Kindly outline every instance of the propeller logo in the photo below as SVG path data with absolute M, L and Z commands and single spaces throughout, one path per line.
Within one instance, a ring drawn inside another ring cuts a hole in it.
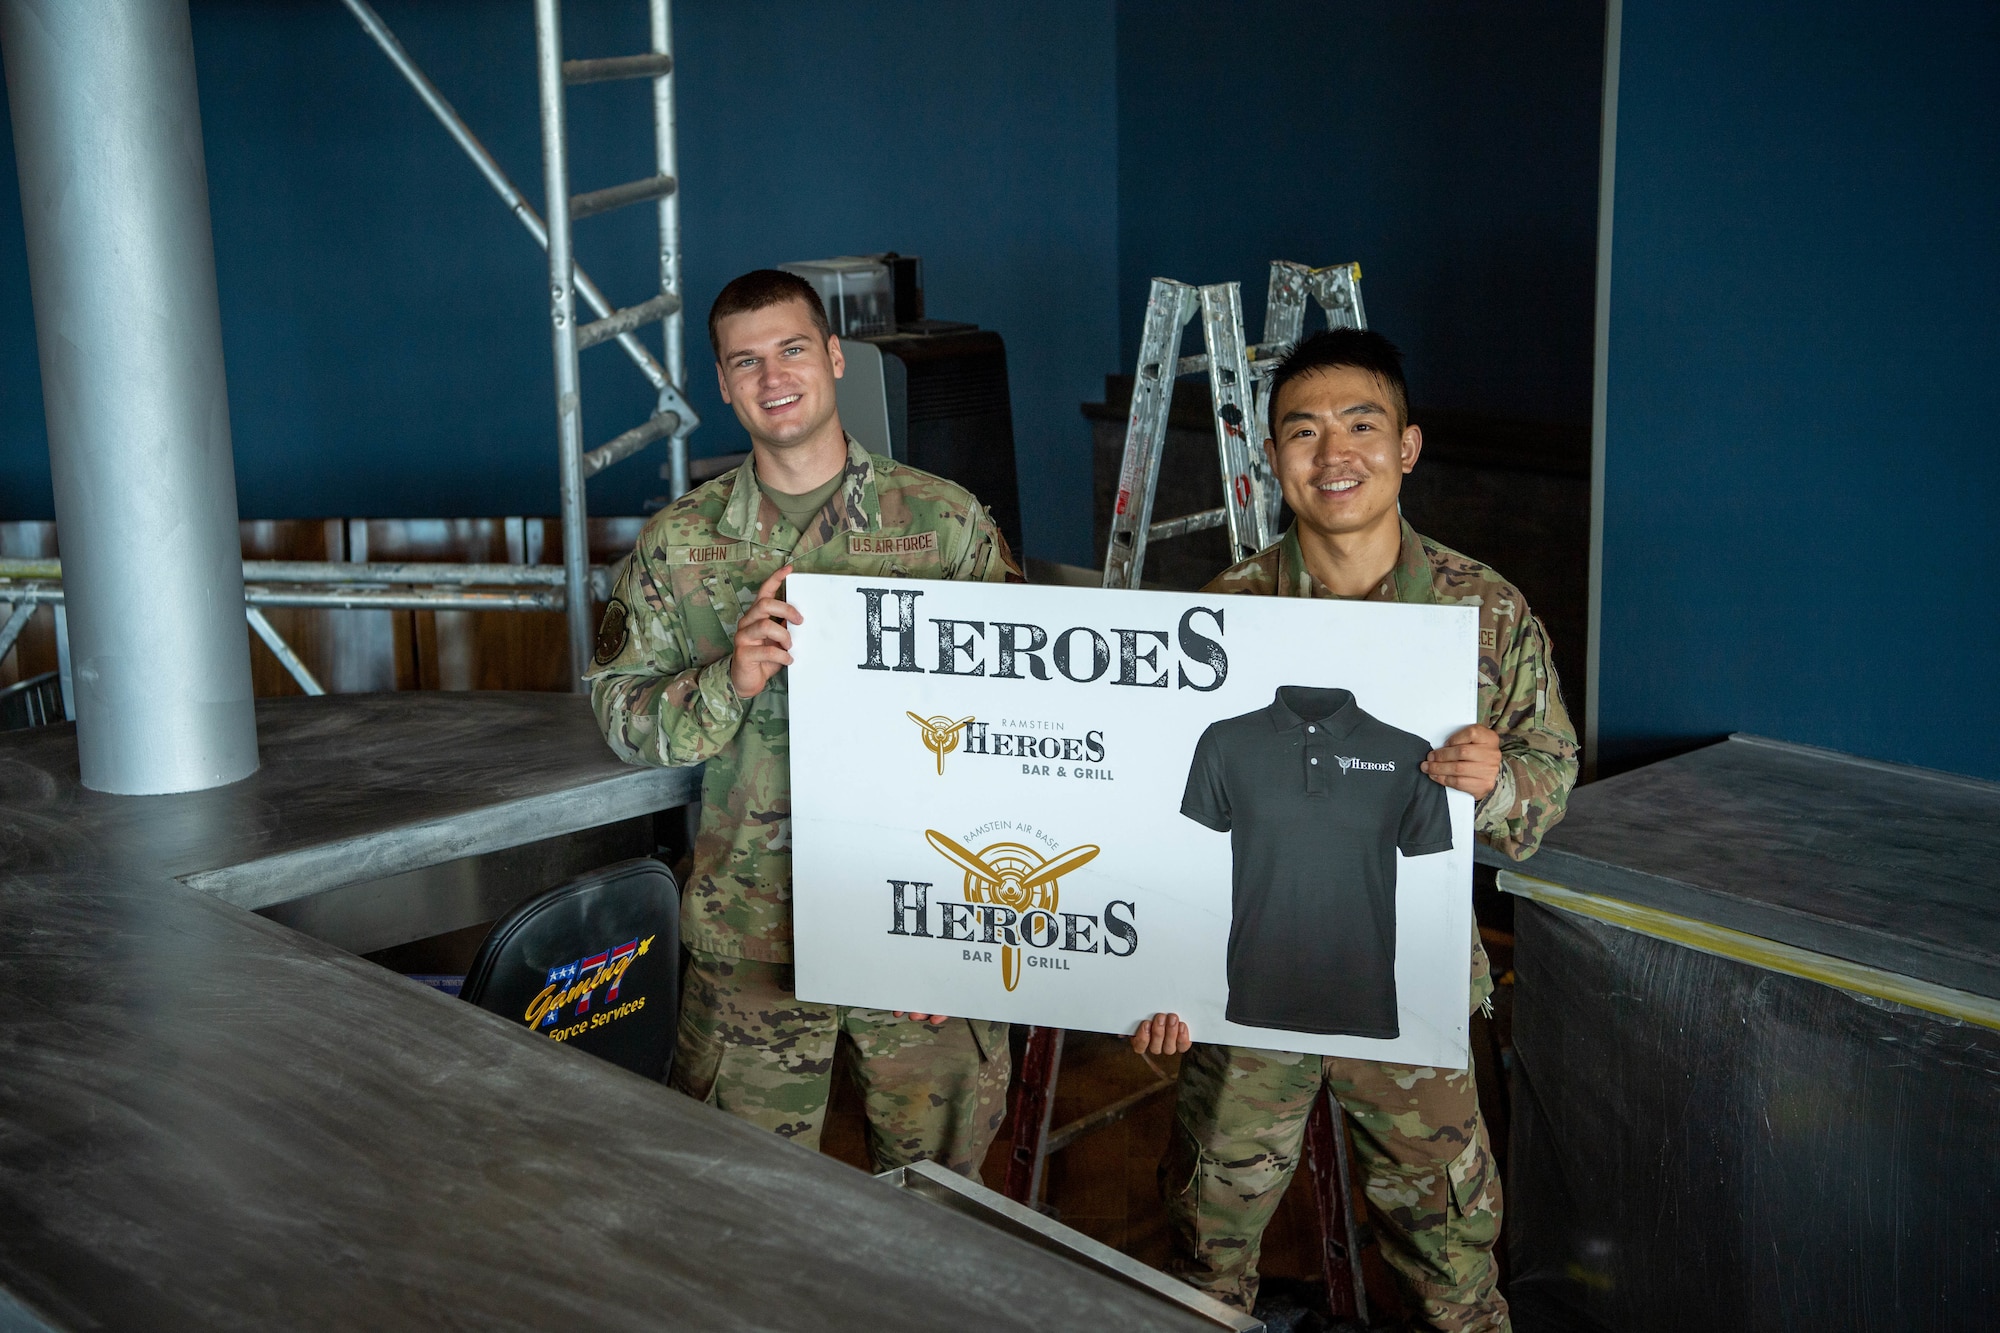
M 1022 916 L 1038 911 L 1052 916 L 1058 906 L 1059 878 L 1097 858 L 1101 848 L 1085 844 L 1047 859 L 1027 845 L 1005 841 L 992 844 L 975 853 L 937 830 L 926 830 L 926 837 L 933 848 L 964 872 L 964 894 L 967 902 L 1005 907 Z M 1000 960 L 1004 989 L 1014 991 L 1021 977 L 1021 946 L 1016 942 L 1002 943 Z M 1008 940 L 1016 939 L 1012 926 L 1005 929 Z
M 945 755 L 958 748 L 965 727 L 976 719 L 970 716 L 954 722 L 942 716 L 925 718 L 906 710 L 906 715 L 921 728 L 923 744 L 935 755 L 938 775 L 943 776 Z

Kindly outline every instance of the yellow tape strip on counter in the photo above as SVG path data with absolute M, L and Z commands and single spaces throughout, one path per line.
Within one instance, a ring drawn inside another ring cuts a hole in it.
M 1498 873 L 1498 886 L 1504 891 L 1606 923 L 1702 952 L 1987 1027 L 2000 1031 L 2000 1001 L 1802 949 L 1664 911 L 1583 892 L 1504 869 Z

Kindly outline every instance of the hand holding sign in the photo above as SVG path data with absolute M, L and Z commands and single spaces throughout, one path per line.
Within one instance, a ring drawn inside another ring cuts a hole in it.
M 738 696 L 747 700 L 760 694 L 776 671 L 792 664 L 790 624 L 802 624 L 804 618 L 797 609 L 778 597 L 778 588 L 793 570 L 788 564 L 775 572 L 761 585 L 754 603 L 741 618 L 734 638 L 730 677 Z
M 1155 1013 L 1151 1019 L 1142 1021 L 1130 1039 L 1131 1048 L 1139 1055 L 1180 1055 L 1190 1049 L 1192 1044 L 1189 1027 L 1176 1013 Z
M 1501 761 L 1500 741 L 1496 731 L 1476 723 L 1462 728 L 1448 738 L 1445 745 L 1430 752 L 1421 766 L 1423 772 L 1444 786 L 1467 792 L 1477 800 L 1482 800 L 1492 792 L 1497 784 Z

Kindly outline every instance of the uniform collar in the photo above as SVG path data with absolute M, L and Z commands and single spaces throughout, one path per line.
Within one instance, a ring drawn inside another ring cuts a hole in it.
M 1408 522 L 1400 517 L 1400 549 L 1397 565 L 1363 600 L 1426 604 L 1435 601 L 1430 562 L 1421 539 Z M 1281 538 L 1281 557 L 1278 596 L 1323 597 L 1329 596 L 1306 569 L 1295 523 Z
M 820 545 L 843 532 L 874 532 L 881 527 L 879 495 L 872 458 L 851 435 L 846 435 L 847 461 L 840 487 L 812 531 L 803 534 L 797 549 Z M 731 493 L 717 526 L 722 535 L 733 540 L 747 540 L 763 545 L 782 545 L 775 537 L 781 526 L 790 527 L 759 486 L 752 453 L 731 477 Z
M 1343 738 L 1353 731 L 1360 721 L 1362 714 L 1351 692 L 1346 690 L 1296 686 L 1280 686 L 1276 692 L 1272 704 L 1264 711 L 1275 731 L 1281 733 L 1314 725 L 1331 738 Z M 1298 712 L 1299 708 L 1323 715 L 1309 720 Z
M 1435 601 L 1431 561 L 1421 539 L 1408 522 L 1400 518 L 1401 548 L 1397 566 L 1367 600 L 1389 600 L 1401 603 L 1429 604 Z

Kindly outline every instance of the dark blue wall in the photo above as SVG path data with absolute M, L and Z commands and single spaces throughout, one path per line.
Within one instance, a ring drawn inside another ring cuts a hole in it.
M 758 264 L 891 247 L 926 257 L 932 313 L 996 327 L 1008 338 L 1029 550 L 1089 564 L 1089 435 L 1075 408 L 1130 362 L 1148 275 L 1243 279 L 1254 324 L 1270 258 L 1364 259 L 1371 318 L 1405 344 L 1422 401 L 1510 417 L 1573 420 L 1586 415 L 1599 10 L 1596 0 L 1555 0 L 1506 11 L 1464 4 L 1141 4 L 924 5 L 789 10 L 782 25 L 745 6 L 682 6 L 678 16 L 687 288 L 697 316 L 727 277 Z M 194 11 L 242 508 L 245 515 L 542 513 L 554 507 L 553 413 L 540 255 L 334 0 L 195 0 Z M 383 14 L 532 199 L 540 196 L 530 29 L 524 7 L 387 0 Z M 47 466 L 16 197 L 0 193 L 0 518 L 49 515 Z M 571 98 L 579 188 L 627 179 L 650 169 L 643 89 L 580 88 Z M 615 299 L 636 300 L 651 282 L 646 209 L 582 223 L 579 255 Z M 586 434 L 593 444 L 643 417 L 651 396 L 613 347 L 586 354 Z M 638 50 L 642 8 L 628 0 L 571 0 L 570 53 Z M 697 318 L 691 343 L 701 454 L 742 448 L 742 434 L 713 391 Z M 590 483 L 596 512 L 631 512 L 660 491 L 657 450 Z M 1330 77 L 1283 52 L 1346 52 Z
M 909 2 L 854 11 L 679 7 L 688 292 L 698 314 L 726 278 L 755 264 L 888 247 L 925 255 L 935 314 L 975 320 L 1008 336 L 1030 550 L 1088 564 L 1088 437 L 1075 406 L 1130 361 L 1148 276 L 1243 280 L 1254 325 L 1269 258 L 1363 259 L 1371 321 L 1405 344 L 1419 401 L 1499 416 L 1569 422 L 1587 413 L 1600 7 L 1577 0 L 1518 6 L 1365 3 L 925 5 Z M 1994 219 L 2000 207 L 2000 13 L 1970 0 L 1890 17 L 1858 5 L 1698 3 L 1626 8 L 1612 284 L 1599 737 L 1607 768 L 1736 728 L 2000 778 L 2000 718 L 1976 667 L 2000 651 L 2000 622 L 1974 566 L 2000 511 Z M 553 508 L 552 410 L 541 257 L 337 4 L 197 0 L 194 12 L 244 515 L 545 513 Z M 396 0 L 383 12 L 533 198 L 540 195 L 528 18 L 517 6 Z M 0 191 L 0 519 L 49 516 L 47 462 L 17 199 L 10 180 Z M 582 88 L 573 96 L 580 187 L 624 179 L 648 169 L 643 91 Z M 616 298 L 635 300 L 650 283 L 646 218 L 640 210 L 582 224 L 581 257 Z M 588 353 L 586 401 L 593 442 L 643 416 L 650 396 L 613 348 Z M 571 53 L 637 50 L 640 7 L 618 0 L 571 0 Z M 632 512 L 660 490 L 653 455 L 591 483 L 598 512 Z M 698 368 L 699 454 L 741 448 L 741 434 Z M 12 177 L 10 129 L 0 135 L 0 172 Z
M 1050 558 L 1089 561 L 1089 433 L 1075 410 L 1116 357 L 1116 113 L 1111 2 L 935 6 L 908 2 L 787 9 L 781 24 L 760 6 L 681 5 L 676 13 L 690 351 L 701 455 L 745 448 L 743 434 L 717 396 L 700 319 L 721 283 L 751 266 L 892 248 L 925 257 L 931 313 L 997 328 L 1008 340 L 1029 550 Z M 247 518 L 347 514 L 466 515 L 551 512 L 555 506 L 554 421 L 543 258 L 339 5 L 197 1 L 193 6 L 242 512 Z M 542 196 L 528 7 L 383 0 L 381 13 L 532 200 Z M 49 517 L 52 506 L 8 130 L 0 211 L 0 518 Z M 579 88 L 571 94 L 575 188 L 591 188 L 650 173 L 650 117 L 642 85 Z M 636 301 L 655 280 L 647 208 L 580 223 L 579 259 L 616 301 Z M 588 444 L 644 419 L 652 394 L 614 347 L 584 354 Z M 572 56 L 644 50 L 644 6 L 628 0 L 570 0 L 566 46 Z M 591 482 L 593 511 L 630 514 L 661 491 L 658 449 Z
M 1269 262 L 1280 258 L 1318 264 L 1360 260 L 1368 319 L 1404 347 L 1414 395 L 1423 404 L 1533 421 L 1587 421 L 1589 414 L 1603 0 L 1546 0 L 1506 5 L 1386 0 L 1331 4 L 1308 0 L 1221 4 L 1206 0 L 1121 4 L 1118 33 L 1121 368 L 1130 373 L 1150 277 L 1242 282 L 1249 328 L 1260 330 Z
M 2000 695 L 1988 674 L 2000 651 L 2000 619 L 1986 566 L 2000 520 L 2000 375 L 2000 221 L 2000 7 L 1978 0 L 1892 10 L 1848 0 L 1759 4 L 1632 2 L 1625 7 L 1617 149 L 1601 627 L 1600 756 L 1612 768 L 1697 738 L 1739 730 L 2000 779 Z

